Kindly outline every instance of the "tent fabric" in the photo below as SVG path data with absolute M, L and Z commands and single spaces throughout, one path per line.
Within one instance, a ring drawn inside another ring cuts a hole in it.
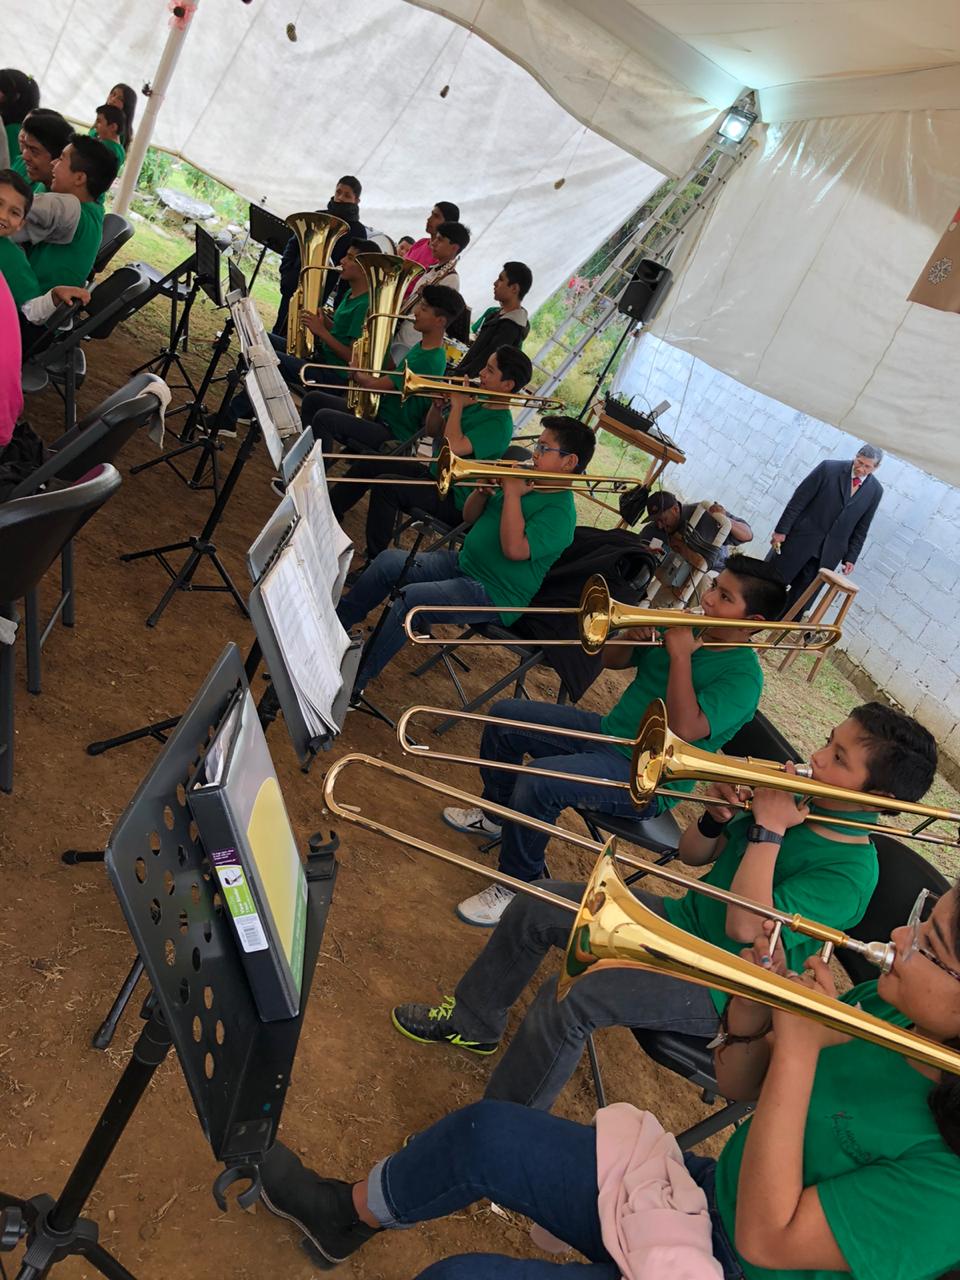
M 236 0 L 199 0 L 168 96 L 160 111 L 154 141 L 282 216 L 324 205 L 341 173 L 356 173 L 363 183 L 362 212 L 366 225 L 395 237 L 422 234 L 424 219 L 437 199 L 455 200 L 474 237 L 459 269 L 463 294 L 474 308 L 489 306 L 493 281 L 505 259 L 521 259 L 531 266 L 535 283 L 526 305 L 535 307 L 646 199 L 663 175 L 579 124 L 524 71 L 444 18 L 395 0 L 362 0 L 348 4 L 259 0 L 249 7 Z M 33 5 L 0 5 L 0 33 L 7 62 L 32 72 L 41 84 L 43 103 L 85 122 L 118 79 L 138 87 L 153 75 L 169 30 L 170 13 L 164 0 L 98 0 L 95 5 L 36 0 Z M 295 20 L 297 41 L 287 39 L 286 25 Z
M 654 329 L 668 341 L 753 388 L 891 451 L 953 484 L 960 485 L 960 452 L 956 447 L 957 406 L 960 401 L 960 317 L 905 301 L 960 200 L 960 111 L 929 113 L 891 113 L 769 127 L 764 146 L 742 166 L 734 194 L 719 201 Z

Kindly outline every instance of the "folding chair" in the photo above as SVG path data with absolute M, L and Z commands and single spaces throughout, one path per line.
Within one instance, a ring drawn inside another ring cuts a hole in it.
M 70 429 L 76 422 L 76 394 L 86 375 L 86 358 L 83 346 L 85 338 L 102 339 L 109 337 L 117 325 L 138 310 L 151 296 L 149 281 L 134 267 L 121 267 L 93 289 L 88 303 L 60 307 L 48 321 L 43 333 L 29 350 L 22 375 L 24 393 L 37 393 L 52 384 L 64 401 L 66 429 Z M 74 326 L 66 330 L 61 327 L 71 321 Z
M 120 474 L 111 465 L 103 465 L 93 477 L 62 491 L 38 494 L 0 504 L 0 618 L 17 623 L 16 602 L 34 589 L 62 548 L 117 489 L 121 482 Z M 15 661 L 13 640 L 9 643 L 0 642 L 0 790 L 9 793 L 13 785 L 15 728 L 14 723 Z
M 51 446 L 51 454 L 41 466 L 22 481 L 9 496 L 11 500 L 30 496 L 50 485 L 74 484 L 95 467 L 112 461 L 135 432 L 158 419 L 160 401 L 150 390 L 151 376 L 142 373 L 114 393 Z M 41 630 L 37 586 L 27 593 L 25 599 L 25 617 L 28 691 L 35 694 L 41 691 L 41 651 L 58 617 L 64 626 L 73 627 L 75 620 L 75 593 L 72 539 L 64 545 L 61 554 L 61 594 L 51 615 Z
M 119 214 L 108 212 L 104 217 L 101 243 L 88 279 L 91 282 L 104 271 L 106 267 L 121 247 L 133 237 L 134 229 L 131 223 Z

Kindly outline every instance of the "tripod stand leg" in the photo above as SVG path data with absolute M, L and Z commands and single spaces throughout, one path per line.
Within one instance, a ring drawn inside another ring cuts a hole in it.
M 99 1050 L 105 1050 L 112 1041 L 121 1018 L 144 971 L 142 960 L 138 954 L 121 986 L 108 1013 L 91 1040 L 92 1047 Z
M 162 744 L 166 742 L 166 732 L 175 727 L 179 720 L 180 716 L 174 716 L 161 721 L 152 723 L 110 739 L 94 741 L 85 748 L 88 755 L 95 756 L 145 737 L 152 737 Z
M 138 1279 L 99 1243 L 94 1243 L 85 1248 L 78 1250 L 97 1271 L 109 1280 L 136 1280 Z

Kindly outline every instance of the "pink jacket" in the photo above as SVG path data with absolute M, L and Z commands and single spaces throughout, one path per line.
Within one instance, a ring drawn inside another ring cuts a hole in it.
M 6 281 L 0 275 L 0 450 L 8 444 L 23 408 L 23 397 L 21 387 L 21 342 L 17 309 Z
M 599 1110 L 595 1118 L 598 1177 L 598 1207 L 603 1243 L 626 1280 L 722 1280 L 722 1268 L 712 1252 L 712 1226 L 705 1195 L 687 1171 L 676 1141 L 652 1114 L 625 1103 L 617 1103 Z M 530 1235 L 541 1248 L 555 1248 L 558 1242 L 538 1227 Z

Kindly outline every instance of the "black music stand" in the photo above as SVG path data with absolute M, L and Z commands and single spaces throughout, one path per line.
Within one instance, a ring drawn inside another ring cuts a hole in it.
M 281 256 L 294 232 L 288 223 L 261 206 L 251 203 L 248 210 L 249 236 L 262 246 L 249 282 L 249 288 L 252 289 L 267 251 L 272 250 Z
M 171 367 L 175 366 L 184 382 L 173 385 L 188 390 L 192 396 L 196 397 L 196 388 L 189 372 L 180 357 L 180 351 L 187 349 L 190 317 L 193 305 L 203 285 L 198 276 L 195 252 L 173 268 L 165 276 L 155 279 L 151 296 L 165 294 L 171 298 L 170 326 L 167 344 L 156 355 L 132 371 L 129 376 L 133 377 L 148 370 L 167 381 Z M 155 270 L 143 264 L 149 275 L 156 275 Z M 189 285 L 179 283 L 183 277 L 189 278 Z M 183 305 L 178 318 L 178 305 L 181 301 Z
M 220 901 L 205 850 L 195 834 L 185 796 L 204 749 L 245 678 L 239 651 L 232 643 L 223 652 L 112 833 L 105 862 L 152 989 L 143 1013 L 147 1020 L 131 1058 L 57 1201 L 43 1193 L 26 1200 L 0 1193 L 0 1249 L 12 1250 L 24 1239 L 27 1247 L 16 1280 L 40 1280 L 62 1259 L 79 1254 L 109 1280 L 136 1280 L 97 1240 L 97 1223 L 79 1216 L 171 1044 L 175 1047 L 201 1127 L 216 1159 L 226 1165 L 212 1185 L 217 1205 L 226 1210 L 226 1189 L 239 1182 L 250 1183 L 237 1199 L 246 1208 L 259 1196 L 259 1165 L 274 1139 L 286 1095 L 337 870 L 332 847 L 323 848 L 307 861 L 309 900 L 300 1012 L 297 1018 L 269 1023 L 260 1022 L 229 920 Z

